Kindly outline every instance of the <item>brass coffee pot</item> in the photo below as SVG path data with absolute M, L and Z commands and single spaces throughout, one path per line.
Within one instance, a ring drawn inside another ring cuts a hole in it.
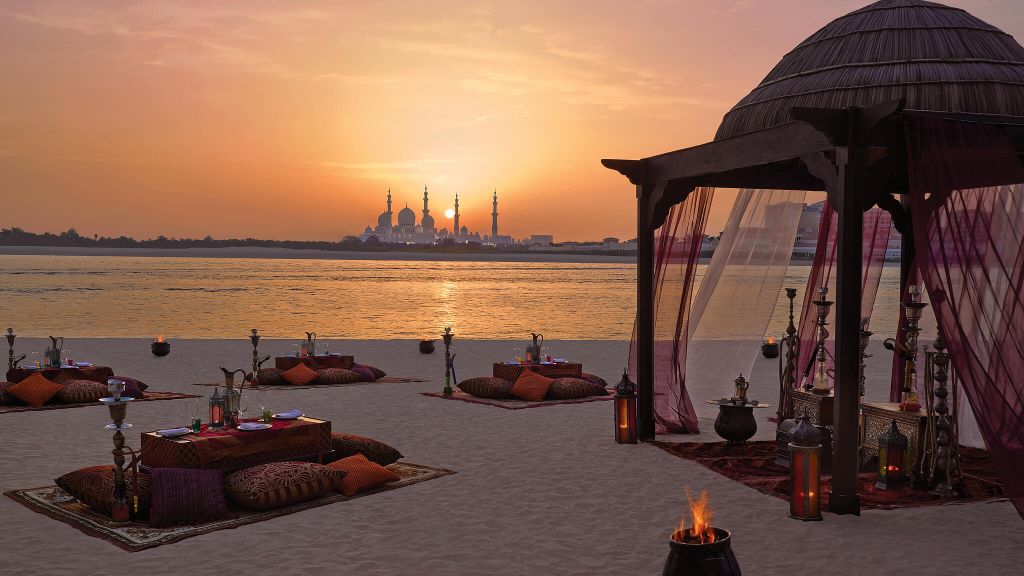
M 225 383 L 223 395 L 225 400 L 224 421 L 225 428 L 234 428 L 238 426 L 240 419 L 240 409 L 242 389 L 249 375 L 244 369 L 238 369 L 231 371 L 225 368 L 221 367 L 223 373 L 225 378 Z M 236 389 L 234 385 L 234 375 L 241 372 L 242 378 L 240 386 Z
M 530 359 L 531 362 L 538 363 L 542 361 L 541 355 L 544 338 L 543 335 L 535 333 L 531 333 L 532 339 L 532 344 L 528 344 L 526 348 L 526 353 Z

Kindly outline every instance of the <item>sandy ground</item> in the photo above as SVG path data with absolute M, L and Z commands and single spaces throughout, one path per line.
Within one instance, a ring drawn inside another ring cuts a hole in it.
M 684 485 L 696 492 L 708 489 L 716 515 L 714 524 L 732 530 L 735 552 L 746 575 L 771 575 L 802 573 L 861 574 L 886 564 L 894 574 L 1017 574 L 1024 563 L 1024 523 L 1007 502 L 868 512 L 859 517 L 826 515 L 824 522 L 806 523 L 788 519 L 786 502 L 757 492 L 649 445 L 621 446 L 611 441 L 611 403 L 590 403 L 514 411 L 425 397 L 418 392 L 441 388 L 443 355 L 421 356 L 411 341 L 356 341 L 332 345 L 395 375 L 431 378 L 429 383 L 371 385 L 274 392 L 274 408 L 301 408 L 312 415 L 333 420 L 334 429 L 369 435 L 397 446 L 411 462 L 455 469 L 457 474 L 351 502 L 327 506 L 132 554 L 0 497 L 0 574 L 135 574 L 240 573 L 244 574 L 607 575 L 660 574 L 668 550 L 667 539 L 685 507 Z M 55 477 L 74 468 L 110 461 L 106 411 L 99 407 L 0 415 L 0 490 L 50 484 Z M 243 367 L 251 357 L 248 341 L 198 340 L 173 342 L 173 354 L 160 360 L 148 354 L 148 341 L 119 339 L 67 340 L 78 356 L 148 381 L 155 389 L 208 394 L 211 389 L 190 384 L 218 379 L 217 366 Z M 622 342 L 551 342 L 554 347 L 611 381 L 617 380 L 628 345 Z M 455 348 L 460 378 L 489 373 L 490 362 L 508 356 L 516 342 L 458 341 Z M 702 401 L 728 394 L 734 375 L 727 365 L 695 381 L 691 394 L 702 418 L 703 434 L 678 440 L 713 440 L 713 408 Z M 178 425 L 186 419 L 186 400 L 133 404 L 128 418 L 140 431 Z M 749 395 L 775 403 L 774 361 L 758 359 Z M 869 373 L 869 400 L 885 397 L 888 355 L 878 349 Z M 262 350 L 281 353 L 290 349 L 290 341 L 266 341 Z M 773 438 L 774 429 L 763 410 L 758 438 Z M 42 346 L 42 340 L 18 339 L 22 351 Z

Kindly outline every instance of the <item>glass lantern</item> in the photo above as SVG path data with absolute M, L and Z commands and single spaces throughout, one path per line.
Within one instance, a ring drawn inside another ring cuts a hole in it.
M 219 386 L 209 400 L 209 428 L 214 429 L 220 429 L 224 427 L 225 417 L 227 406 L 226 398 L 221 392 Z
M 820 500 L 821 442 L 821 433 L 811 422 L 806 414 L 799 418 L 799 422 L 792 436 L 792 441 L 789 445 L 791 460 L 790 517 L 806 521 L 822 520 Z
M 637 444 L 637 419 L 636 415 L 637 409 L 636 385 L 629 379 L 625 369 L 621 381 L 616 385 L 615 406 L 614 410 L 615 420 L 615 439 L 618 444 Z
M 879 478 L 875 486 L 882 490 L 893 490 L 903 487 L 907 481 L 906 469 L 909 438 L 898 429 L 896 420 L 893 419 L 890 428 L 881 434 L 878 439 L 879 445 L 878 459 L 879 463 Z

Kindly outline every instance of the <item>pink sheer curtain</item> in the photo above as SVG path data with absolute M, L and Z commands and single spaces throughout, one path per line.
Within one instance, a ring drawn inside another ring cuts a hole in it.
M 1024 169 L 1011 142 L 999 129 L 979 124 L 912 117 L 907 126 L 908 166 L 913 223 L 920 277 L 925 284 L 940 329 L 948 344 L 950 354 L 1004 487 L 1019 513 L 1024 516 L 1024 425 L 1024 305 Z
M 655 285 L 654 400 L 655 430 L 656 434 L 677 433 L 699 433 L 698 419 L 685 387 L 685 369 L 689 319 L 696 273 L 708 215 L 714 194 L 714 188 L 697 188 L 682 202 L 672 207 L 655 240 Z M 632 377 L 636 379 L 636 337 L 634 332 L 630 353 L 630 370 Z
M 835 289 L 834 265 L 836 257 L 836 214 L 826 200 L 821 218 L 818 241 L 811 271 L 805 288 L 803 304 L 798 327 L 801 338 L 798 356 L 798 385 L 810 383 L 814 371 L 809 369 L 817 342 L 816 308 L 812 301 L 818 300 L 818 289 L 823 286 L 828 287 L 828 300 L 834 300 Z M 890 214 L 876 206 L 864 213 L 862 254 L 863 259 L 862 282 L 861 319 L 870 319 L 877 293 L 885 257 L 893 227 Z M 831 335 L 825 344 L 829 354 L 827 369 L 833 369 L 834 340 Z M 834 320 L 834 305 L 828 317 L 830 333 Z

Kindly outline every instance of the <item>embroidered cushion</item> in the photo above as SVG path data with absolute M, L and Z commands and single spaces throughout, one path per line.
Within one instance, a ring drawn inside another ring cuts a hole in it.
M 287 371 L 281 372 L 281 377 L 289 383 L 293 385 L 305 385 L 317 378 L 318 373 L 301 362 Z
M 0 382 L 0 405 L 17 404 L 21 403 L 20 399 L 9 393 L 9 389 L 15 385 L 15 383 L 9 382 Z
M 52 381 L 62 385 L 73 380 L 79 379 L 80 372 L 76 370 L 66 369 L 51 371 L 49 378 Z
M 340 368 L 325 368 L 318 371 L 318 376 L 313 384 L 347 384 L 360 382 L 364 378 L 356 371 Z
M 374 372 L 368 367 L 363 365 L 357 364 L 353 364 L 350 369 L 351 370 L 359 374 L 361 378 L 361 381 L 372 382 L 376 380 L 377 378 Z
M 63 388 L 56 394 L 55 399 L 60 402 L 67 403 L 88 403 L 95 402 L 108 395 L 108 390 L 106 385 L 88 380 L 70 380 L 64 384 Z
M 337 432 L 332 434 L 332 444 L 333 454 L 330 460 L 335 460 L 360 454 L 364 455 L 371 461 L 383 466 L 390 465 L 404 456 L 396 449 L 380 441 L 364 436 Z
M 520 374 L 511 390 L 511 394 L 524 400 L 533 401 L 542 401 L 554 380 L 528 369 L 523 369 Z
M 228 513 L 224 487 L 224 474 L 222 470 L 208 469 L 152 468 L 150 472 L 152 483 L 152 496 L 150 510 L 150 523 L 157 527 L 183 523 L 196 523 L 219 519 Z
M 230 474 L 226 479 L 227 494 L 231 501 L 245 508 L 261 510 L 273 509 L 314 499 L 331 493 L 341 486 L 345 473 L 320 464 L 305 462 L 277 462 L 250 467 Z
M 552 383 L 547 392 L 547 398 L 552 399 L 574 399 L 601 395 L 599 396 L 607 395 L 606 389 L 584 379 L 566 377 L 555 379 Z
M 113 508 L 114 500 L 114 471 L 112 465 L 86 467 L 63 475 L 55 480 L 56 485 L 82 503 L 101 513 L 109 514 Z M 145 516 L 150 507 L 152 495 L 152 485 L 150 475 L 139 472 L 137 484 L 133 470 L 128 470 L 126 474 L 127 488 L 129 496 L 138 496 L 138 511 Z M 133 501 L 129 499 L 129 506 Z
M 477 397 L 495 399 L 505 399 L 514 398 L 511 392 L 514 382 L 500 378 L 492 377 L 478 377 L 462 381 L 457 385 L 462 391 Z
M 369 460 L 362 454 L 357 454 L 331 463 L 326 466 L 332 469 L 346 473 L 341 481 L 339 491 L 348 496 L 352 496 L 357 493 L 372 489 L 387 483 L 401 479 L 398 474 L 376 463 Z
M 258 370 L 257 380 L 258 380 L 257 384 L 261 386 L 266 385 L 272 386 L 279 385 L 286 385 L 290 383 L 281 376 L 283 371 L 276 368 L 262 368 Z
M 581 379 L 586 380 L 601 387 L 603 389 L 608 389 L 608 383 L 602 378 L 593 374 L 583 372 L 580 377 Z
M 386 373 L 382 370 L 376 367 L 364 364 L 364 366 L 370 370 L 374 375 L 374 380 L 378 380 L 385 377 Z
M 22 401 L 34 407 L 41 407 L 54 397 L 63 387 L 63 385 L 49 380 L 37 371 L 31 375 L 8 389 L 8 393 L 16 397 Z

